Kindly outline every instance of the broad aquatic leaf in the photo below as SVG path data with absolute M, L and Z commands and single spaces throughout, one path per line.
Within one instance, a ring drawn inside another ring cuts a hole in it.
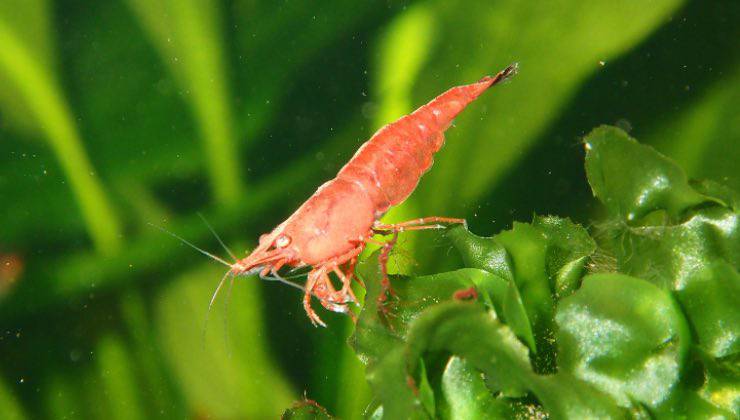
M 736 270 L 728 264 L 722 261 L 709 261 L 689 277 L 677 292 L 678 299 L 682 306 L 696 335 L 697 344 L 708 354 L 716 358 L 740 355 L 740 311 L 738 311 L 738 302 L 740 302 L 740 276 Z
M 542 346 L 549 341 L 552 331 L 552 319 L 554 308 L 553 293 L 546 269 L 546 263 L 548 243 L 544 233 L 532 225 L 521 223 L 515 223 L 512 230 L 503 232 L 495 236 L 495 240 L 503 245 L 512 260 L 513 277 L 520 294 L 535 336 L 535 341 L 538 347 L 537 352 L 542 353 Z
M 539 353 L 537 345 L 552 343 L 552 312 L 556 300 L 569 294 L 578 287 L 588 257 L 594 253 L 596 246 L 586 230 L 567 219 L 550 216 L 544 217 L 536 216 L 531 224 L 515 223 L 512 230 L 503 232 L 491 238 L 478 237 L 461 227 L 450 230 L 449 237 L 461 254 L 465 265 L 488 271 L 509 281 L 506 302 L 501 312 L 504 320 L 518 335 L 526 341 L 532 350 Z M 552 367 L 552 359 L 542 359 L 546 366 Z
M 214 1 L 206 0 L 156 1 L 128 0 L 131 8 L 140 21 L 142 27 L 148 34 L 188 98 L 203 141 L 211 185 L 216 200 L 221 204 L 233 204 L 243 192 L 237 146 L 235 140 L 233 114 L 230 101 L 224 49 L 219 32 L 219 5 Z
M 626 221 L 634 221 L 656 210 L 665 210 L 674 221 L 688 208 L 713 200 L 711 198 L 699 193 L 691 187 L 685 174 L 675 163 L 648 146 L 640 144 L 619 128 L 607 126 L 602 126 L 592 131 L 584 140 L 586 151 L 586 170 L 589 183 L 596 197 L 601 200 L 613 216 Z
M 738 376 L 727 373 L 716 375 L 711 367 L 720 364 L 711 358 L 735 358 L 740 350 L 740 318 L 735 308 L 740 300 L 740 282 L 737 270 L 740 263 L 740 237 L 737 193 L 722 185 L 711 181 L 689 182 L 681 168 L 649 147 L 640 145 L 616 128 L 601 127 L 587 137 L 587 171 L 594 193 L 610 210 L 613 220 L 601 226 L 602 247 L 615 258 L 615 268 L 619 271 L 651 282 L 664 290 L 673 292 L 694 334 L 694 343 L 705 360 L 700 375 L 704 377 L 702 388 L 697 391 L 676 389 L 673 395 L 675 401 L 665 404 L 665 410 L 681 408 L 688 413 L 708 415 L 737 411 L 727 379 Z
M 303 400 L 297 402 L 283 413 L 281 417 L 282 420 L 330 420 L 334 418 L 322 407 L 314 401 L 310 400 Z
M 122 233 L 119 219 L 110 201 L 106 190 L 95 172 L 79 132 L 74 115 L 66 99 L 65 94 L 54 70 L 53 41 L 50 36 L 47 2 L 37 0 L 18 3 L 5 1 L 0 8 L 0 86 L 10 89 L 0 94 L 0 105 L 1 109 L 13 108 L 7 114 L 34 135 L 45 139 L 61 167 L 64 178 L 61 183 L 68 182 L 86 225 L 87 232 L 99 252 L 110 255 L 119 250 L 122 242 Z
M 483 302 L 494 308 L 498 316 L 503 318 L 518 336 L 525 340 L 531 348 L 535 348 L 534 338 L 526 311 L 517 287 L 511 276 L 503 271 L 498 271 L 508 277 L 503 278 L 491 272 L 475 268 L 467 268 L 458 270 L 425 276 L 411 277 L 397 277 L 393 284 L 394 290 L 399 296 L 394 315 L 388 320 L 398 332 L 404 332 L 410 323 L 424 308 L 440 302 L 453 299 L 454 293 L 474 288 Z M 451 233 L 454 238 L 459 238 L 463 235 L 473 240 L 482 239 L 464 230 L 465 233 L 452 233 L 463 228 L 455 228 Z
M 619 224 L 611 226 L 606 230 L 608 240 L 605 244 L 616 257 L 617 269 L 621 272 L 648 280 L 665 289 L 674 291 L 697 335 L 699 346 L 714 357 L 723 357 L 740 352 L 740 316 L 735 308 L 740 300 L 740 277 L 737 272 L 740 262 L 740 212 L 716 203 L 709 207 L 697 210 L 680 224 L 663 224 L 629 227 Z M 732 199 L 731 192 L 723 190 L 726 194 L 716 200 Z M 710 191 L 717 191 L 719 187 L 713 187 Z
M 681 224 L 673 225 L 661 224 L 628 228 L 619 226 L 607 230 L 608 241 L 604 243 L 616 257 L 618 271 L 649 280 L 665 288 L 680 290 L 692 275 L 701 268 L 699 261 L 706 263 L 719 259 L 726 261 L 736 270 L 740 261 L 740 214 L 722 207 L 712 207 L 698 211 Z
M 448 232 L 448 236 L 461 255 L 465 265 L 487 271 L 497 278 L 501 279 L 498 292 L 493 294 L 494 304 L 498 314 L 515 333 L 519 337 L 524 340 L 532 351 L 536 351 L 537 347 L 529 318 L 517 286 L 514 280 L 512 265 L 505 248 L 492 238 L 479 237 L 463 227 L 455 227 Z
M 532 370 L 526 348 L 509 328 L 498 321 L 495 315 L 506 302 L 507 281 L 480 269 L 465 269 L 430 276 L 414 277 L 395 277 L 391 279 L 400 300 L 389 305 L 387 315 L 379 315 L 376 299 L 379 291 L 380 272 L 376 258 L 370 258 L 357 268 L 369 290 L 351 343 L 367 367 L 367 377 L 382 407 L 374 414 L 388 418 L 426 418 L 432 415 L 425 395 L 421 364 L 426 354 L 452 354 L 465 361 L 470 368 L 485 374 L 484 386 L 488 395 L 477 386 L 475 405 L 471 407 L 470 390 L 445 391 L 436 390 L 434 397 L 442 412 L 466 412 L 505 413 L 511 411 L 539 412 L 537 406 L 509 399 L 532 393 L 544 404 L 546 411 L 557 417 L 602 416 L 617 415 L 621 412 L 610 398 L 585 382 L 569 375 L 539 376 Z M 479 302 L 458 302 L 451 296 L 455 290 L 468 290 L 471 285 L 475 287 Z M 454 398 L 458 405 L 453 408 L 445 398 Z
M 731 188 L 711 180 L 703 179 L 701 180 L 692 182 L 692 187 L 699 192 L 707 196 L 713 197 L 722 202 L 726 206 L 731 208 L 736 212 L 740 211 L 740 193 L 739 193 Z
M 419 358 L 426 352 L 447 351 L 465 358 L 480 369 L 485 366 L 491 382 L 506 395 L 520 396 L 525 392 L 528 375 L 532 374 L 526 349 L 506 327 L 499 323 L 478 305 L 467 303 L 448 302 L 430 307 L 413 324 L 407 338 L 406 344 L 384 359 L 381 366 L 376 372 L 377 378 L 387 385 L 396 384 L 396 392 L 381 397 L 385 415 L 389 418 L 406 418 L 408 414 L 418 410 L 419 403 L 410 380 L 415 373 Z
M 458 356 L 475 368 L 485 374 L 489 389 L 500 391 L 503 396 L 523 396 L 530 390 L 543 405 L 546 411 L 556 418 L 566 418 L 602 416 L 618 416 L 621 412 L 609 398 L 578 378 L 565 375 L 543 376 L 535 374 L 530 366 L 526 348 L 507 327 L 499 322 L 479 305 L 457 302 L 445 302 L 426 309 L 412 324 L 405 343 L 397 345 L 377 363 L 368 367 L 368 379 L 375 384 L 376 392 L 383 406 L 384 418 L 423 418 L 428 416 L 419 398 L 415 378 L 419 358 L 426 353 L 442 352 Z M 486 394 L 477 394 L 481 399 L 476 404 L 490 404 L 492 409 L 503 409 L 491 394 L 488 402 L 481 400 Z M 476 410 L 468 405 L 467 410 Z
M 533 220 L 532 225 L 544 233 L 548 243 L 546 259 L 546 267 L 550 282 L 550 286 L 557 299 L 567 296 L 580 286 L 580 280 L 585 270 L 585 261 L 596 251 L 596 244 L 585 229 L 566 218 L 550 216 L 535 216 Z
M 705 370 L 705 375 L 704 382 L 698 392 L 699 397 L 710 404 L 718 411 L 729 413 L 735 418 L 740 417 L 740 367 L 737 356 L 725 362 L 717 362 L 713 360 L 704 360 Z
M 101 388 L 101 400 L 105 402 L 109 411 L 107 417 L 114 419 L 143 419 L 147 417 L 144 413 L 141 401 L 140 389 L 137 385 L 136 378 L 132 375 L 135 371 L 130 353 L 119 336 L 110 335 L 99 340 L 96 353 L 97 357 Z
M 691 336 L 681 312 L 669 294 L 646 281 L 620 274 L 595 274 L 586 277 L 580 289 L 571 296 L 561 301 L 558 308 L 556 319 L 558 326 L 558 371 L 568 373 L 612 396 L 620 406 L 628 407 L 642 403 L 654 411 L 670 400 L 678 388 Z
M 737 418 L 740 414 L 740 375 L 736 358 L 720 361 L 713 360 L 710 356 L 700 351 L 695 351 L 689 363 L 683 380 L 684 386 L 675 407 L 674 413 L 684 413 L 689 418 Z
M 486 385 L 482 374 L 463 359 L 455 356 L 450 358 L 443 372 L 441 389 L 444 402 L 443 417 L 449 419 L 505 419 L 514 417 L 514 408 L 510 403 L 503 399 L 494 398 L 491 391 Z
M 449 230 L 448 236 L 461 255 L 465 266 L 470 267 L 477 268 L 488 271 L 504 279 L 513 279 L 513 270 L 511 260 L 505 248 L 493 238 L 481 237 L 474 234 L 463 227 L 458 226 Z
M 428 308 L 437 307 L 438 303 L 453 300 L 454 292 L 476 288 L 479 301 L 500 307 L 504 304 L 507 282 L 503 279 L 484 271 L 475 269 L 464 269 L 448 273 L 419 277 L 393 277 L 393 287 L 399 297 L 398 301 L 390 303 L 391 313 L 387 316 L 379 315 L 376 300 L 379 292 L 380 272 L 375 253 L 374 256 L 361 264 L 358 270 L 368 288 L 363 309 L 351 342 L 360 357 L 367 365 L 367 377 L 382 402 L 384 415 L 388 418 L 411 415 L 426 417 L 434 414 L 424 402 L 425 376 L 420 374 L 418 386 L 413 378 L 418 372 L 407 372 L 405 367 L 408 354 L 405 343 L 410 325 L 417 325 L 416 319 Z M 415 384 L 409 389 L 409 383 Z

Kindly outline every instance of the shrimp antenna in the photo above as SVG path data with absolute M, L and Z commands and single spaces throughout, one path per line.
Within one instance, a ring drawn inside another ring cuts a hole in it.
M 224 307 L 224 319 L 223 323 L 224 335 L 224 344 L 227 349 L 229 358 L 231 355 L 231 349 L 229 345 L 230 340 L 229 337 L 229 304 L 231 300 L 233 286 L 234 284 L 234 278 L 232 275 L 229 281 L 229 286 L 227 290 L 227 294 L 226 301 Z
M 227 271 L 219 282 L 210 300 L 204 322 L 202 333 L 202 344 L 205 349 L 205 338 L 206 330 L 211 310 L 220 291 L 225 283 L 226 280 L 231 273 L 231 270 Z
M 287 280 L 281 277 L 272 277 L 264 276 L 260 275 L 260 278 L 264 280 L 273 281 L 277 281 L 281 283 L 285 284 L 298 289 L 302 291 L 305 291 L 304 287 L 301 286 Z
M 147 223 L 148 225 L 157 229 L 177 239 L 196 250 L 201 253 L 229 267 L 233 265 L 220 258 L 196 246 L 190 242 L 170 231 L 164 228 L 159 226 L 152 223 Z
M 212 227 L 202 214 L 199 211 L 197 214 L 208 228 L 211 232 L 216 238 L 220 244 L 224 249 L 232 258 L 232 259 L 236 261 L 237 259 L 235 255 L 226 245 L 222 240 L 215 230 Z

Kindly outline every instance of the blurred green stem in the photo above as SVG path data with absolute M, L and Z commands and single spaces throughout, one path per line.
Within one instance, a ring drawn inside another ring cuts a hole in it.
M 109 255 L 119 249 L 122 241 L 119 222 L 113 210 L 86 154 L 84 147 L 74 124 L 72 116 L 53 77 L 45 66 L 41 65 L 30 52 L 5 24 L 0 19 L 0 69 L 8 74 L 10 81 L 23 93 L 23 98 L 60 163 L 66 176 L 70 180 L 71 188 L 80 207 L 89 233 L 98 251 Z
M 243 192 L 237 146 L 234 138 L 233 127 L 233 118 L 230 106 L 227 78 L 223 57 L 223 49 L 218 32 L 218 8 L 214 1 L 170 0 L 155 2 L 144 0 L 129 0 L 128 2 L 179 83 L 193 111 L 205 148 L 209 177 L 216 200 L 219 204 L 228 205 L 236 203 Z
M 138 381 L 134 374 L 134 367 L 131 356 L 122 339 L 118 335 L 110 334 L 100 339 L 96 352 L 103 394 L 106 398 L 109 405 L 110 413 L 108 418 L 133 420 L 146 418 L 140 399 L 140 389 L 137 385 Z
M 21 408 L 16 397 L 6 385 L 6 384 L 0 381 L 0 413 L 2 413 L 2 418 L 10 420 L 19 420 L 24 419 L 27 417 Z

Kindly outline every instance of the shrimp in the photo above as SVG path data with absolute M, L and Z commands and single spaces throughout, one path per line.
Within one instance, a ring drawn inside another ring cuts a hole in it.
M 347 305 L 358 302 L 351 288 L 357 258 L 374 235 L 393 235 L 392 239 L 384 244 L 380 259 L 383 274 L 381 302 L 390 290 L 385 263 L 399 233 L 404 231 L 441 228 L 446 224 L 466 223 L 464 219 L 440 217 L 425 217 L 401 223 L 385 224 L 379 220 L 390 208 L 403 202 L 415 189 L 421 177 L 432 165 L 434 155 L 444 144 L 444 132 L 460 112 L 487 89 L 516 73 L 517 65 L 513 64 L 492 77 L 488 76 L 475 83 L 451 88 L 414 112 L 378 130 L 368 141 L 364 143 L 336 177 L 320 186 L 314 194 L 289 217 L 270 232 L 261 236 L 257 247 L 246 257 L 233 263 L 216 290 L 211 304 L 227 277 L 259 273 L 264 278 L 271 274 L 272 279 L 284 280 L 278 273 L 282 267 L 298 268 L 310 267 L 304 289 L 303 305 L 306 313 L 314 325 L 326 326 L 310 305 L 313 295 L 327 310 L 354 315 Z M 333 273 L 342 283 L 338 291 L 329 277 Z

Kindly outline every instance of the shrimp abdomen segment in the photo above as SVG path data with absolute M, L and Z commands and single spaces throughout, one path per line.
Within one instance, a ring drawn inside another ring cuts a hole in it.
M 404 201 L 415 189 L 421 177 L 433 164 L 433 155 L 444 145 L 444 133 L 458 113 L 499 79 L 490 77 L 473 84 L 452 88 L 410 114 L 380 129 L 358 151 L 355 155 L 340 171 L 337 178 L 359 183 L 364 187 L 376 207 L 375 214 L 382 215 L 391 207 Z

